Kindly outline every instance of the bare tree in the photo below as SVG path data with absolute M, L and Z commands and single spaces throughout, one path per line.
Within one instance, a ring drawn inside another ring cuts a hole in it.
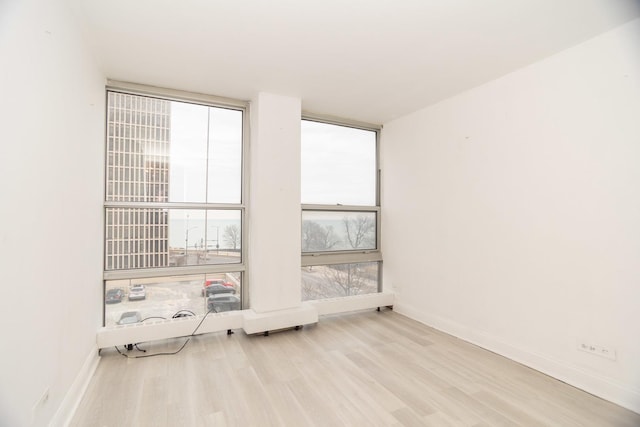
M 302 226 L 302 250 L 305 252 L 319 251 L 328 250 L 335 246 L 339 242 L 334 233 L 332 226 L 327 226 L 325 227 L 313 221 L 303 221 Z
M 241 234 L 240 229 L 237 225 L 233 224 L 225 227 L 223 234 L 223 238 L 225 242 L 228 246 L 233 248 L 233 250 L 237 250 L 240 245 Z
M 320 285 L 314 281 L 308 280 L 303 274 L 301 292 L 303 301 L 314 300 L 332 297 L 332 296 L 336 296 L 332 291 L 332 289 L 324 285 L 325 284 Z
M 346 264 L 315 266 L 312 270 L 304 272 L 302 279 L 302 292 L 303 300 L 309 300 L 347 296 L 371 293 L 377 291 L 377 263 L 358 263 L 356 264 Z
M 302 280 L 302 292 L 303 300 L 310 300 L 355 295 L 376 292 L 377 288 L 377 263 L 349 263 L 343 264 L 316 266 L 304 272 Z M 364 215 L 357 216 L 345 216 L 342 222 L 345 232 L 345 241 L 342 245 L 340 240 L 335 237 L 332 226 L 324 226 L 312 221 L 303 221 L 302 232 L 302 241 L 303 251 L 326 250 L 338 245 L 340 249 L 347 248 L 370 248 L 375 246 L 375 236 L 376 226 L 374 218 Z
M 354 249 L 363 248 L 369 248 L 375 244 L 375 221 L 373 217 L 362 215 L 354 217 L 349 217 L 345 216 L 343 219 L 343 224 L 345 228 L 347 240 L 350 246 Z
M 359 264 L 341 264 L 339 265 L 331 265 L 324 271 L 324 275 L 328 283 L 332 284 L 334 288 L 338 291 L 336 296 L 348 296 L 361 294 L 367 283 L 361 273 L 361 269 Z

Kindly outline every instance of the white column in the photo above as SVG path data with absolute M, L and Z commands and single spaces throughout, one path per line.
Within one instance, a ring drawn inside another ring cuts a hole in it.
M 249 238 L 248 258 L 249 297 L 251 308 L 257 313 L 298 308 L 301 304 L 301 225 L 300 202 L 300 135 L 301 99 L 267 93 L 259 93 L 251 103 L 251 137 L 249 170 L 250 180 L 248 212 Z

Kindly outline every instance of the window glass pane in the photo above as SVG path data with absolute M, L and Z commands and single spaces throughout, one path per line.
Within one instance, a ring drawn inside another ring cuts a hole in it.
M 207 178 L 207 149 L 210 112 L 208 107 L 204 106 L 179 102 L 171 102 L 170 154 L 169 183 L 169 202 L 205 202 Z
M 302 301 L 328 298 L 341 297 L 373 293 L 378 292 L 379 274 L 379 265 L 376 261 L 366 263 L 355 263 L 347 264 L 325 265 L 302 267 L 301 271 L 302 275 Z
M 116 280 L 106 281 L 105 300 L 105 326 L 151 321 L 155 319 L 167 319 L 189 315 L 204 315 L 207 311 L 221 312 L 241 309 L 241 273 L 237 272 L 230 273 L 206 274 L 140 279 Z
M 241 210 L 130 208 L 107 208 L 106 241 L 105 253 L 107 270 L 146 268 L 208 264 L 241 263 Z
M 209 150 L 209 156 L 208 195 L 207 201 L 218 203 L 241 203 L 242 163 L 242 125 L 243 115 L 241 111 L 218 108 L 210 108 L 211 116 L 209 135 L 210 139 Z
M 376 206 L 376 132 L 305 120 L 301 121 L 301 200 L 303 204 L 355 205 Z
M 302 252 L 314 252 L 348 250 L 376 249 L 376 212 L 328 211 L 302 211 Z
M 241 203 L 242 111 L 113 92 L 108 93 L 107 157 L 108 161 L 107 190 L 107 201 L 158 202 Z

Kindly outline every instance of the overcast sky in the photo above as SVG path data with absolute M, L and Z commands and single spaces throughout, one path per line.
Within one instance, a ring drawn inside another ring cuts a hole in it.
M 170 202 L 219 203 L 241 203 L 242 166 L 242 111 L 179 102 L 171 102 L 170 184 Z M 376 205 L 376 133 L 370 131 L 303 120 L 301 130 L 301 203 L 309 204 L 350 205 Z M 170 213 L 171 232 L 170 246 L 183 246 L 189 229 L 189 245 L 201 240 L 211 240 L 215 233 L 221 238 L 224 227 L 234 224 L 240 227 L 240 211 L 216 211 L 172 209 Z M 314 214 L 310 212 L 305 219 L 311 220 Z M 324 220 L 331 219 L 322 214 Z
M 301 162 L 301 183 L 302 189 L 301 200 L 302 204 L 357 205 L 376 205 L 376 132 L 303 120 L 301 136 L 302 151 Z
M 180 202 L 241 203 L 242 142 L 242 111 L 210 107 L 180 102 L 171 102 L 171 135 L 170 198 L 170 202 Z

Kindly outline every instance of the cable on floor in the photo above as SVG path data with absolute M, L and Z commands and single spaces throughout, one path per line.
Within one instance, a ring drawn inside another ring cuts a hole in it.
M 190 341 L 191 337 L 195 336 L 196 333 L 204 321 L 210 313 L 214 312 L 218 313 L 213 308 L 206 313 L 190 335 L 188 335 L 186 340 L 179 349 L 173 352 L 164 352 L 151 354 L 147 354 L 135 356 L 130 356 L 120 351 L 119 346 L 114 346 L 118 353 L 123 356 L 127 358 L 142 358 L 159 356 L 166 355 L 174 355 L 180 353 Z M 183 317 L 185 312 L 195 315 L 194 313 L 189 310 L 180 310 L 172 316 L 172 318 Z M 161 317 L 149 317 L 142 320 L 141 322 L 152 318 L 156 318 L 165 319 Z M 142 350 L 134 343 L 135 348 L 141 351 L 146 352 L 146 350 Z

